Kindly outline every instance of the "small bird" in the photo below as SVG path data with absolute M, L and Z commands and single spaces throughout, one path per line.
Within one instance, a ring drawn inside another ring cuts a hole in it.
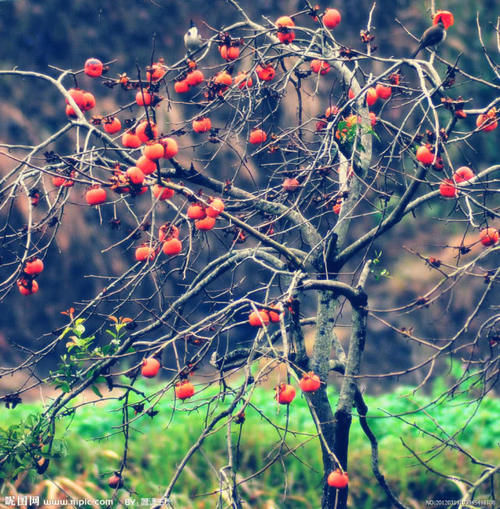
M 415 58 L 420 51 L 425 48 L 433 46 L 436 46 L 445 40 L 447 34 L 444 23 L 440 17 L 438 23 L 426 29 L 423 34 L 417 48 L 413 54 L 410 58 Z
M 184 36 L 184 43 L 186 48 L 189 53 L 193 52 L 197 50 L 202 46 L 203 42 L 196 26 L 191 19 L 190 27 Z

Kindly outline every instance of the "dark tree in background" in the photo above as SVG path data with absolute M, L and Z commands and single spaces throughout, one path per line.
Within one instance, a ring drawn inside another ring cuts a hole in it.
M 21 60 L 0 70 L 0 85 L 12 100 L 2 104 L 8 127 L 1 149 L 0 201 L 1 235 L 0 303 L 10 310 L 8 336 L 0 336 L 6 355 L 0 377 L 16 376 L 20 384 L 0 397 L 9 408 L 20 403 L 25 393 L 39 386 L 55 388 L 56 393 L 20 441 L 1 435 L 0 460 L 6 480 L 31 467 L 43 474 L 52 457 L 58 417 L 78 412 L 77 397 L 90 388 L 99 400 L 108 389 L 122 403 L 124 446 L 119 472 L 109 481 L 117 496 L 133 490 L 127 475 L 131 458 L 127 446 L 135 420 L 146 414 L 156 418 L 155 408 L 163 397 L 205 412 L 205 424 L 168 482 L 155 493 L 173 505 L 182 473 L 209 435 L 227 430 L 227 462 L 216 488 L 220 507 L 244 507 L 245 503 L 235 453 L 239 447 L 230 425 L 243 423 L 254 392 L 273 373 L 280 373 L 274 396 L 287 415 L 287 426 L 267 466 L 294 452 L 287 444 L 287 434 L 295 432 L 292 403 L 299 385 L 307 400 L 323 460 L 322 508 L 347 507 L 348 501 L 349 441 L 351 421 L 357 418 L 371 446 L 373 477 L 393 507 L 407 507 L 384 479 L 364 397 L 365 385 L 408 377 L 419 391 L 452 362 L 460 364 L 460 375 L 435 401 L 443 401 L 469 390 L 470 404 L 479 406 L 498 378 L 499 172 L 492 149 L 497 132 L 498 70 L 490 55 L 496 29 L 486 22 L 467 27 L 467 54 L 460 55 L 462 19 L 431 4 L 416 32 L 442 19 L 450 34 L 436 54 L 428 47 L 415 59 L 407 58 L 419 42 L 407 25 L 374 4 L 328 10 L 307 2 L 290 2 L 286 12 L 267 2 L 215 2 L 225 19 L 213 21 L 212 5 L 154 2 L 146 6 L 115 3 L 74 2 L 73 14 L 95 20 L 95 25 L 69 34 L 40 25 L 25 10 L 46 17 L 49 13 L 41 1 L 6 5 L 4 24 L 24 19 L 23 37 L 11 54 L 27 49 L 38 57 L 31 67 Z M 484 469 L 479 479 L 463 479 L 460 472 L 435 472 L 420 451 L 409 451 L 432 474 L 462 483 L 462 507 L 474 497 L 489 495 L 498 466 L 473 457 Z M 186 53 L 181 41 L 192 16 L 204 37 L 199 47 Z M 147 394 L 136 387 L 139 379 L 165 376 L 160 389 Z M 455 438 L 435 434 L 438 450 L 451 447 L 468 456 Z M 68 20 L 61 7 L 50 24 L 66 27 Z M 57 62 L 40 49 L 48 45 L 60 53 Z M 340 389 L 334 399 L 326 389 L 331 383 Z M 12 323 L 21 330 L 18 340 L 12 337 Z M 92 48 L 96 33 L 106 43 Z M 389 14 L 392 27 L 380 30 Z M 171 31 L 161 25 L 168 13 Z

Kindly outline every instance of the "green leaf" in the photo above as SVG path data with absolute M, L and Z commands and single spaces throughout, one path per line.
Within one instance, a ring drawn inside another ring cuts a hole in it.
M 99 389 L 96 385 L 92 385 L 91 388 L 92 390 L 98 397 L 103 398 L 103 397 Z
M 72 329 L 71 327 L 67 326 L 64 330 L 59 337 L 59 339 L 63 339 L 67 333 L 71 331 Z
M 84 333 L 85 332 L 85 328 L 83 324 L 80 322 L 83 322 L 83 319 L 78 319 L 77 322 L 73 328 L 73 329 L 75 333 L 76 334 L 81 337 Z
M 55 387 L 62 390 L 62 392 L 67 393 L 71 390 L 70 385 L 66 382 L 61 382 Z

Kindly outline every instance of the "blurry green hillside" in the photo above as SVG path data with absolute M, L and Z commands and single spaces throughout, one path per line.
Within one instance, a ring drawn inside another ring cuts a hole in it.
M 425 430 L 442 438 L 453 436 L 468 453 L 493 463 L 500 460 L 497 444 L 500 431 L 500 400 L 488 397 L 484 401 L 472 425 L 460 431 L 477 407 L 462 396 L 427 407 L 427 414 L 411 415 L 412 410 L 429 405 L 431 398 L 412 394 L 412 388 L 402 387 L 397 392 L 376 398 L 366 397 L 369 408 L 369 423 L 379 442 L 380 466 L 390 485 L 407 504 L 413 501 L 423 504 L 426 499 L 460 499 L 460 491 L 453 482 L 428 475 L 408 450 L 414 450 L 427 460 L 430 468 L 466 479 L 476 478 L 482 470 L 463 455 L 447 450 L 438 454 L 438 443 L 425 434 Z M 253 475 L 275 458 L 282 438 L 286 435 L 286 442 L 277 461 L 267 470 L 242 486 L 242 497 L 256 508 L 314 508 L 321 489 L 321 463 L 319 447 L 314 435 L 314 427 L 304 398 L 299 395 L 288 408 L 276 406 L 271 389 L 257 388 L 243 424 L 232 424 L 232 437 L 239 437 L 239 450 L 232 451 L 239 468 L 239 479 Z M 178 403 L 172 420 L 173 400 L 165 397 L 155 408 L 159 413 L 152 418 L 144 415 L 133 422 L 130 429 L 128 467 L 124 474 L 125 484 L 137 499 L 160 497 L 180 461 L 199 434 L 207 417 L 204 412 L 191 411 L 197 400 L 212 397 L 215 393 L 203 392 L 184 403 Z M 59 445 L 61 456 L 53 461 L 43 477 L 67 486 L 69 479 L 94 496 L 104 498 L 111 496 L 112 491 L 106 484 L 107 478 L 119 467 L 124 438 L 120 431 L 122 416 L 118 402 L 109 402 L 105 407 L 83 406 L 72 417 L 58 423 L 64 439 Z M 218 473 L 227 460 L 226 445 L 226 428 L 224 423 L 219 431 L 208 438 L 200 451 L 196 453 L 176 485 L 174 500 L 187 509 L 216 507 L 217 496 L 201 497 L 218 489 Z M 370 446 L 355 417 L 351 433 L 349 464 L 351 506 L 360 509 L 384 508 L 389 506 L 381 489 L 374 480 L 370 465 Z M 23 405 L 5 413 L 3 427 L 30 413 L 39 411 L 39 405 Z M 19 492 L 32 493 L 40 489 L 40 477 L 33 474 L 25 478 L 18 488 Z M 232 397 L 228 394 L 225 401 L 219 403 L 219 410 L 229 405 Z M 388 420 L 384 418 L 390 414 L 399 414 L 402 418 Z M 434 388 L 436 397 L 440 391 L 439 381 Z M 125 490 L 120 490 L 120 498 L 127 496 Z

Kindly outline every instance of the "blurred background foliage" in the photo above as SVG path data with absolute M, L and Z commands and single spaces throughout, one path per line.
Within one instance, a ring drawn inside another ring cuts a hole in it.
M 110 78 L 126 71 L 133 78 L 137 65 L 143 69 L 152 61 L 154 39 L 154 59 L 163 56 L 168 64 L 184 56 L 182 37 L 192 19 L 197 23 L 203 36 L 209 37 L 218 29 L 237 20 L 237 13 L 226 1 L 114 0 L 13 0 L 0 2 L 0 68 L 32 70 L 57 76 L 57 69 L 81 69 L 87 57 L 94 56 L 106 61 L 116 60 L 109 73 Z M 42 335 L 61 326 L 66 322 L 60 312 L 95 295 L 103 286 L 102 279 L 82 276 L 90 274 L 120 274 L 132 264 L 133 250 L 139 240 L 132 241 L 126 247 L 104 254 L 100 251 L 128 233 L 126 223 L 118 231 L 111 228 L 107 210 L 101 226 L 94 210 L 81 207 L 84 189 L 74 189 L 74 206 L 68 207 L 54 246 L 47 251 L 46 268 L 40 281 L 44 290 L 26 300 L 14 290 L 0 306 L 0 354 L 5 365 L 14 364 L 24 356 L 12 343 L 36 348 L 53 336 Z M 457 251 L 445 247 L 461 243 L 465 227 L 458 223 L 433 220 L 453 213 L 455 202 L 436 201 L 418 213 L 418 223 L 409 217 L 375 245 L 372 254 L 381 253 L 377 270 L 390 276 L 370 279 L 370 298 L 380 307 L 395 307 L 397 299 L 417 299 L 437 277 L 402 246 L 451 262 L 456 261 Z M 0 143 L 35 144 L 65 124 L 64 100 L 56 90 L 40 80 L 1 77 L 0 82 Z M 477 37 L 476 15 L 482 28 L 484 42 L 491 51 L 495 49 L 494 13 L 496 1 L 467 2 L 451 0 L 436 2 L 438 8 L 452 10 L 456 22 L 438 53 L 471 74 L 491 77 Z M 402 27 L 418 37 L 431 22 L 429 1 L 385 0 L 377 3 L 372 24 L 378 55 L 404 57 L 411 53 L 416 43 Z M 443 337 L 452 331 L 483 286 L 476 277 L 465 294 L 458 292 L 445 296 L 412 317 L 403 314 L 396 325 L 416 329 L 416 333 L 429 338 Z M 370 321 L 370 333 L 364 367 L 365 372 L 384 371 L 396 366 L 405 367 L 418 361 L 421 353 L 406 340 Z M 372 2 L 368 0 L 346 1 L 333 3 L 342 12 L 342 22 L 334 32 L 344 46 L 362 49 L 359 33 L 366 25 Z M 466 149 L 452 149 L 455 168 L 466 163 L 478 171 L 497 159 L 496 134 L 478 133 Z M 300 0 L 242 0 L 240 4 L 250 16 L 261 22 L 301 10 L 304 6 Z M 456 85 L 448 91 L 452 97 L 463 96 L 469 107 L 483 107 L 492 99 L 491 90 L 457 74 Z M 95 93 L 98 102 L 96 113 L 105 114 L 130 101 L 131 95 L 117 89 L 111 90 L 84 77 L 81 84 Z M 332 86 L 341 87 L 332 72 L 320 87 L 311 107 L 319 115 L 328 104 Z M 223 234 L 218 231 L 207 244 L 198 261 L 201 265 L 221 250 Z M 233 160 L 226 154 L 210 170 L 216 176 L 222 176 Z M 284 122 L 294 118 L 295 107 L 291 97 L 278 113 Z M 25 221 L 23 205 L 19 199 L 13 212 L 13 223 L 21 228 Z M 166 284 L 171 295 L 182 293 L 181 281 L 173 274 Z M 357 222 L 351 233 L 353 237 L 375 224 L 367 215 L 364 222 Z M 152 282 L 145 282 L 139 289 L 139 296 L 147 298 L 154 289 Z M 213 46 L 207 65 L 222 64 L 217 49 Z M 8 171 L 12 163 L 3 157 L 0 161 L 0 174 Z M 369 392 L 381 391 L 385 382 L 366 384 Z M 61 151 L 70 150 L 66 140 L 50 148 Z M 463 121 L 464 130 L 473 129 L 475 116 Z M 183 105 L 177 105 L 172 115 L 182 121 Z M 391 118 L 398 118 L 398 106 L 394 106 L 385 113 Z M 408 383 L 420 382 L 419 374 L 415 373 L 404 379 Z M 311 18 L 303 14 L 301 21 L 312 27 Z M 48 357 L 45 369 L 52 367 L 54 359 Z M 136 310 L 124 308 L 132 317 Z M 0 276 L 6 275 L 8 269 L 0 269 Z M 333 5 L 322 1 L 321 8 Z M 374 64 L 374 73 L 383 68 Z M 11 382 L 3 380 L 7 391 Z M 335 90 L 337 97 L 345 91 Z M 249 332 L 242 329 L 241 338 Z M 130 118 L 138 113 L 130 110 Z
M 498 419 L 500 402 L 497 398 L 486 397 L 478 411 L 468 395 L 458 394 L 453 398 L 440 399 L 437 405 L 428 406 L 454 378 L 436 378 L 431 395 L 412 394 L 412 387 L 401 386 L 391 394 L 367 398 L 369 423 L 379 442 L 381 468 L 391 488 L 408 504 L 418 507 L 427 499 L 460 499 L 460 490 L 452 481 L 429 475 L 408 450 L 416 451 L 435 470 L 470 480 L 480 476 L 482 468 L 451 447 L 436 455 L 438 443 L 425 432 L 444 439 L 454 437 L 469 454 L 493 463 L 499 459 L 497 443 L 500 426 Z M 243 497 L 252 507 L 294 509 L 315 507 L 322 480 L 321 455 L 317 439 L 310 440 L 315 431 L 305 398 L 298 396 L 288 408 L 277 405 L 271 389 L 257 388 L 242 425 L 232 424 L 233 443 L 239 441 L 240 445 L 234 456 L 240 467 L 237 479 L 243 479 L 258 471 L 274 458 L 287 427 L 287 435 L 282 461 L 276 461 L 264 472 L 241 487 Z M 81 406 L 75 415 L 61 420 L 58 424 L 60 434 L 54 450 L 60 452 L 51 462 L 42 482 L 34 473 L 21 476 L 15 484 L 5 488 L 22 493 L 45 493 L 50 482 L 69 487 L 68 478 L 94 497 L 108 498 L 113 492 L 107 485 L 107 479 L 119 465 L 124 440 L 119 431 L 122 420 L 121 404 L 111 401 L 103 404 Z M 204 426 L 206 411 L 191 411 L 195 404 L 214 396 L 216 391 L 212 389 L 198 394 L 187 403 L 177 401 L 173 420 L 174 403 L 171 398 L 163 398 L 154 408 L 159 413 L 152 418 L 144 415 L 132 421 L 129 445 L 129 461 L 124 483 L 137 499 L 159 497 L 178 464 Z M 211 435 L 185 469 L 172 499 L 183 507 L 202 509 L 215 507 L 217 496 L 203 497 L 218 488 L 218 472 L 226 463 L 226 428 Z M 351 506 L 361 509 L 389 508 L 381 490 L 374 485 L 370 462 L 370 447 L 357 419 L 353 419 L 349 459 Z M 39 411 L 39 404 L 20 405 L 8 413 L 4 425 L 25 420 L 28 415 Z M 221 410 L 231 403 L 230 393 L 210 410 Z M 142 381 L 138 388 L 147 392 L 154 391 L 154 387 Z M 91 393 L 79 397 L 77 404 L 93 400 Z M 474 413 L 474 426 L 460 429 Z M 426 413 L 411 414 L 419 407 L 426 407 Z M 339 396 L 333 388 L 329 397 L 334 399 Z M 133 418 L 134 412 L 130 406 L 129 417 Z M 482 491 L 478 491 L 475 496 L 480 500 Z M 398 414 L 400 419 L 387 417 Z M 101 389 L 107 398 L 106 388 Z

